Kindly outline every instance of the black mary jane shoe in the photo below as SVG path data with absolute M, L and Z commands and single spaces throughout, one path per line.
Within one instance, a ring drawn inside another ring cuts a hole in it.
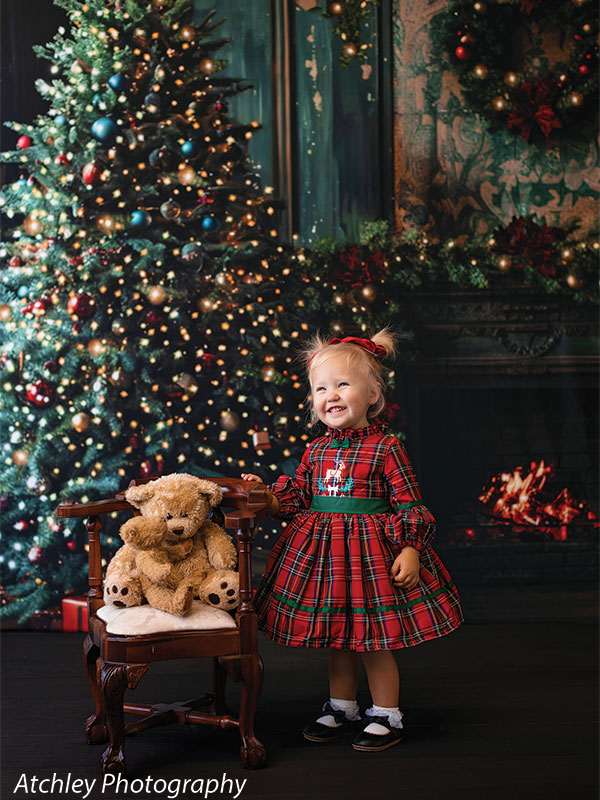
M 371 723 L 377 723 L 383 726 L 388 730 L 388 734 L 379 734 L 369 733 L 364 730 L 359 733 L 352 742 L 353 749 L 360 751 L 373 752 L 381 751 L 400 743 L 401 737 L 402 729 L 392 727 L 389 722 L 387 717 L 383 716 L 368 716 L 366 728 Z
M 334 709 L 328 701 L 323 706 L 324 715 L 328 714 L 334 717 L 335 722 L 340 724 L 334 727 L 325 725 L 317 721 L 310 723 L 303 729 L 302 734 L 307 740 L 315 742 L 326 742 L 354 732 L 355 734 L 358 724 L 364 724 L 364 720 L 351 721 L 346 718 L 344 711 Z

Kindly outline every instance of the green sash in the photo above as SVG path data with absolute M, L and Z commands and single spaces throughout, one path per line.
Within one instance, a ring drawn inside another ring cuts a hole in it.
M 392 508 L 388 500 L 383 498 L 362 498 L 340 497 L 321 495 L 313 496 L 310 508 L 311 511 L 329 513 L 364 514 L 375 514 L 396 513 L 401 510 L 410 508 L 421 504 L 415 501 L 398 505 Z

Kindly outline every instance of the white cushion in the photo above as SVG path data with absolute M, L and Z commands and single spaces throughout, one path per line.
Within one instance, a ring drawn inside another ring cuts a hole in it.
M 198 600 L 194 600 L 190 613 L 182 617 L 145 605 L 126 608 L 118 608 L 112 605 L 105 605 L 98 610 L 97 614 L 106 624 L 107 633 L 121 635 L 139 635 L 175 631 L 229 629 L 237 627 L 234 619 L 225 611 L 211 607 Z

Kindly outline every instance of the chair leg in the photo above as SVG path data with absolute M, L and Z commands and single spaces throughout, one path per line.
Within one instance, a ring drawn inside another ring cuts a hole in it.
M 127 666 L 123 664 L 109 664 L 101 661 L 100 674 L 100 681 L 103 693 L 110 736 L 110 742 L 102 756 L 102 766 L 103 774 L 126 774 L 126 765 L 124 751 L 124 743 L 125 731 L 123 707 L 123 697 L 127 682 Z
M 100 651 L 88 635 L 83 644 L 83 660 L 88 680 L 94 699 L 94 713 L 88 717 L 85 723 L 85 733 L 87 744 L 100 744 L 108 741 L 108 729 L 106 723 L 106 712 L 104 702 L 104 696 L 99 681 L 99 667 L 98 660 Z
M 254 720 L 259 697 L 262 686 L 263 674 L 263 662 L 258 654 L 241 656 L 242 675 L 240 693 L 240 709 L 239 718 L 242 743 L 240 750 L 241 759 L 244 766 L 249 769 L 257 769 L 263 766 L 266 759 L 266 752 L 264 747 L 254 734 Z
M 227 678 L 227 671 L 225 670 L 218 657 L 213 658 L 212 679 L 212 690 L 215 697 L 213 705 L 214 713 L 218 715 L 223 715 L 229 713 L 226 703 L 225 697 L 225 693 Z

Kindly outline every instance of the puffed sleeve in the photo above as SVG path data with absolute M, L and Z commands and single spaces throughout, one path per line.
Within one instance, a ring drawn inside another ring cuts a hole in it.
M 393 440 L 385 460 L 384 473 L 389 487 L 392 512 L 389 516 L 385 534 L 401 549 L 407 545 L 419 550 L 430 544 L 435 534 L 435 519 L 429 510 L 423 505 L 419 487 L 404 445 L 398 440 Z
M 293 478 L 285 475 L 280 476 L 268 489 L 279 499 L 280 506 L 276 518 L 289 519 L 299 512 L 309 508 L 312 500 L 312 493 L 311 480 L 312 468 L 310 462 L 309 447 L 304 453 Z

